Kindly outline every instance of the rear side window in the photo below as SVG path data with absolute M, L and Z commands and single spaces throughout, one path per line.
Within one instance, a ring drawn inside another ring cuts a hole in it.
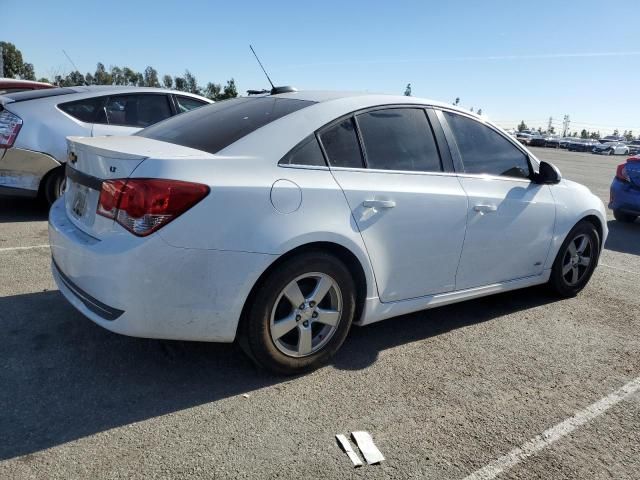
M 99 97 L 97 98 L 91 98 L 65 103 L 59 105 L 59 108 L 66 113 L 80 121 L 91 123 L 103 123 L 105 117 L 103 108 L 105 99 L 104 97 Z
M 280 160 L 279 165 L 298 165 L 321 166 L 326 166 L 325 160 L 315 135 L 310 135 Z
M 106 113 L 106 123 L 113 125 L 118 125 L 144 128 L 167 118 L 171 116 L 171 111 L 167 95 L 161 94 L 137 94 L 132 95 L 126 95 L 110 96 L 105 107 Z
M 363 168 L 363 160 L 353 118 L 350 117 L 322 131 L 319 136 L 328 158 L 329 163 L 335 167 Z
M 433 172 L 442 170 L 439 155 L 432 131 L 424 110 L 412 108 L 395 108 L 372 111 L 358 115 L 357 120 L 364 146 L 368 168 L 389 170 L 418 171 Z
M 178 113 L 183 113 L 194 109 L 208 104 L 209 103 L 189 97 L 179 96 L 175 96 L 176 101 L 178 109 Z
M 196 109 L 174 117 L 137 133 L 140 136 L 200 150 L 214 154 L 225 148 L 241 138 L 266 125 L 284 116 L 311 105 L 315 102 L 294 99 L 271 97 L 260 97 L 258 98 L 240 98 L 227 100 Z
M 486 174 L 511 177 L 530 178 L 530 169 L 526 155 L 510 142 L 494 130 L 479 122 L 461 115 L 445 112 L 446 117 L 453 134 L 464 165 L 464 172 L 474 174 Z

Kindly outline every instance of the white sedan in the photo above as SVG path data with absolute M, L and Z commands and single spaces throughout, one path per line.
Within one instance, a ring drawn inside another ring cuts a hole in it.
M 415 311 L 547 282 L 560 296 L 574 296 L 589 282 L 608 232 L 603 203 L 584 186 L 561 178 L 554 166 L 538 160 L 520 144 L 488 121 L 449 105 L 411 97 L 308 92 L 291 93 L 224 101 L 165 121 L 127 138 L 69 138 L 68 191 L 51 209 L 49 223 L 53 274 L 61 292 L 78 310 L 98 324 L 114 332 L 141 337 L 239 343 L 258 364 L 280 373 L 298 373 L 325 363 L 341 346 L 352 324 L 363 325 Z
M 211 100 L 193 94 L 157 88 L 110 86 L 79 86 L 77 87 L 53 88 L 0 95 L 0 194 L 36 197 L 41 194 L 50 204 L 63 193 L 64 185 L 64 167 L 67 157 L 66 137 L 71 135 L 84 136 L 129 135 L 171 116 L 211 103 Z

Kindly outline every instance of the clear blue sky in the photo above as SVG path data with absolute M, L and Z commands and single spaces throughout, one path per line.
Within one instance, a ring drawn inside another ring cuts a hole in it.
M 558 129 L 565 113 L 571 116 L 572 129 L 601 129 L 603 134 L 616 127 L 640 133 L 640 42 L 638 22 L 640 7 L 638 0 L 539 2 L 450 0 L 430 1 L 333 1 L 309 2 L 282 0 L 274 2 L 156 1 L 76 1 L 0 0 L 0 39 L 12 42 L 22 51 L 26 61 L 34 63 L 37 76 L 51 76 L 73 70 L 61 51 L 65 49 L 83 73 L 94 71 L 96 62 L 142 70 L 150 64 L 161 74 L 181 74 L 188 68 L 202 85 L 209 81 L 223 83 L 233 76 L 241 91 L 268 86 L 247 46 L 252 42 L 276 84 L 290 84 L 303 89 L 361 90 L 401 94 L 410 81 L 414 95 L 452 102 L 458 95 L 464 107 L 480 107 L 491 119 L 508 128 L 523 119 L 532 127 L 544 126 L 551 115 Z

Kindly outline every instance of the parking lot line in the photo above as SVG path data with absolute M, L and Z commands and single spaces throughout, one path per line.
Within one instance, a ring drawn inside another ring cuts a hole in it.
M 490 463 L 468 476 L 463 480 L 489 480 L 494 478 L 504 471 L 514 466 L 537 453 L 563 437 L 570 434 L 579 427 L 599 416 L 618 403 L 636 392 L 640 391 L 640 377 L 637 377 L 616 391 L 578 412 L 573 416 L 554 426 L 503 456 Z
M 0 248 L 0 253 L 5 252 L 21 250 L 25 250 L 43 248 L 48 248 L 51 246 L 48 244 L 44 245 L 36 245 L 32 246 L 16 247 L 12 247 Z

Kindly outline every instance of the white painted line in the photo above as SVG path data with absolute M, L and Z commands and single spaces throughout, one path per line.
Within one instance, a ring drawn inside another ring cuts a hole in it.
M 640 275 L 640 273 L 629 270 L 624 269 L 622 268 L 609 265 L 600 262 L 599 261 L 598 266 L 602 266 L 624 272 L 637 275 Z
M 550 428 L 521 446 L 516 448 L 468 476 L 463 480 L 492 480 L 502 472 L 514 466 L 537 453 L 563 437 L 570 434 L 579 427 L 604 413 L 610 408 L 634 393 L 640 391 L 640 376 L 614 392 L 580 411 L 573 416 Z
M 51 246 L 47 244 L 48 245 L 38 245 L 30 246 L 18 247 L 14 247 L 0 248 L 0 253 L 4 252 L 22 250 L 38 249 L 43 248 L 48 248 Z

